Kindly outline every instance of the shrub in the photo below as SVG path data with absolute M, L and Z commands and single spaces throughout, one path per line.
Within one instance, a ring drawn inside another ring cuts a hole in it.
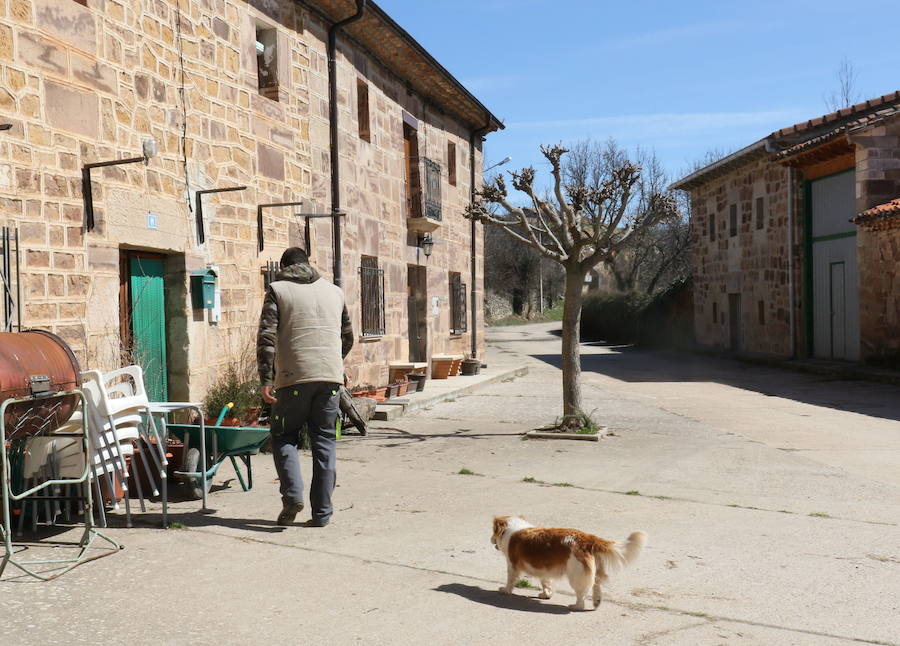
M 639 313 L 637 342 L 640 346 L 689 348 L 694 345 L 694 320 L 692 282 L 689 278 L 674 283 L 647 303 Z
M 619 292 L 593 291 L 586 295 L 583 300 L 581 320 L 581 332 L 583 339 L 600 340 L 610 343 L 632 343 L 638 339 L 638 321 L 639 313 L 649 300 L 648 296 L 633 292 Z
M 217 419 L 223 407 L 230 402 L 234 402 L 234 407 L 227 416 L 245 420 L 251 417 L 252 409 L 260 407 L 262 403 L 260 392 L 260 385 L 258 380 L 247 380 L 241 377 L 239 370 L 234 366 L 229 364 L 209 388 L 203 402 L 203 407 L 208 417 Z

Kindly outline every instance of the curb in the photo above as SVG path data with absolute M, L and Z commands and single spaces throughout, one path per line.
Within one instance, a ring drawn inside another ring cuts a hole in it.
M 497 373 L 488 378 L 467 384 L 460 384 L 459 388 L 429 396 L 426 391 L 421 398 L 416 395 L 404 397 L 403 404 L 391 404 L 387 402 L 377 405 L 372 419 L 378 421 L 387 421 L 401 416 L 406 413 L 424 409 L 445 401 L 472 393 L 486 386 L 494 384 L 506 379 L 520 377 L 528 374 L 529 366 L 520 366 Z M 465 377 L 450 377 L 456 379 L 465 379 Z

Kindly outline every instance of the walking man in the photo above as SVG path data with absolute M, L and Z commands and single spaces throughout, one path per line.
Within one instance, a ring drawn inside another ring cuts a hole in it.
M 279 478 L 283 507 L 276 521 L 281 526 L 291 525 L 303 507 L 303 485 L 298 451 L 302 426 L 307 426 L 313 461 L 310 501 L 312 517 L 308 525 L 318 527 L 327 525 L 333 513 L 331 497 L 335 485 L 336 465 L 336 419 L 339 412 L 339 388 L 344 380 L 343 359 L 354 345 L 352 327 L 341 289 L 321 277 L 310 264 L 307 252 L 293 246 L 285 251 L 280 260 L 281 270 L 267 290 L 260 319 L 257 344 L 257 360 L 263 399 L 272 405 L 270 420 L 273 456 Z

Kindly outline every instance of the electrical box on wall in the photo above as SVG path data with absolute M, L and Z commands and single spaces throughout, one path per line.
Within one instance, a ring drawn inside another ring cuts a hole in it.
M 194 309 L 213 309 L 215 304 L 217 281 L 217 272 L 211 268 L 206 269 L 193 272 L 191 276 L 191 284 L 192 304 Z

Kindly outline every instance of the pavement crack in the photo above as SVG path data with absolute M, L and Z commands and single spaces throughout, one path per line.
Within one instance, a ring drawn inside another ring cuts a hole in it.
M 655 604 L 614 600 L 605 595 L 604 602 L 637 611 L 654 611 L 683 616 L 703 617 L 704 621 L 700 625 L 711 622 L 724 622 L 770 629 L 825 638 L 879 646 L 900 646 L 900 643 L 840 635 L 807 629 L 774 624 L 747 619 L 702 613 Z M 423 567 L 400 562 L 365 557 L 326 549 L 282 543 L 271 540 L 230 534 L 187 526 L 185 530 L 246 543 L 254 543 L 353 560 L 365 564 L 373 564 L 425 573 L 445 575 L 496 586 L 497 579 L 489 579 L 436 568 Z M 572 593 L 565 591 L 558 591 L 561 596 L 575 597 Z

